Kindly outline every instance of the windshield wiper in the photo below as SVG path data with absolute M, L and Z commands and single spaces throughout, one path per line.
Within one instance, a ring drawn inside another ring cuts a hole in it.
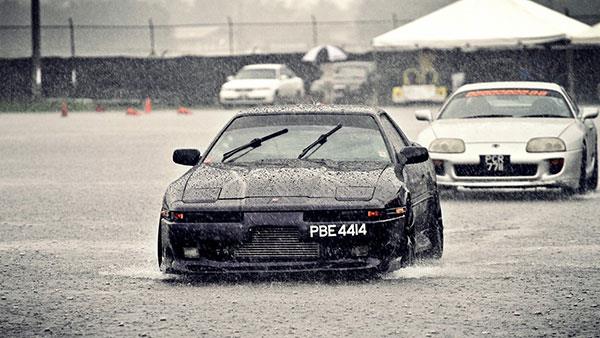
M 247 143 L 233 149 L 223 154 L 222 162 L 224 162 L 229 158 L 235 154 L 243 150 L 250 148 L 254 149 L 261 146 L 263 142 L 287 133 L 288 129 L 286 128 L 273 133 L 260 138 L 256 138 Z
M 555 118 L 569 118 L 567 117 L 562 115 L 552 114 L 533 114 L 531 115 L 525 115 L 521 117 L 526 118 L 534 118 L 538 117 Z
M 488 114 L 486 115 L 476 115 L 463 117 L 464 119 L 475 118 L 509 118 L 513 117 L 512 115 L 498 114 Z
M 302 159 L 310 150 L 317 146 L 321 147 L 320 146 L 327 142 L 328 137 L 330 136 L 337 131 L 342 128 L 342 124 L 339 124 L 326 133 L 319 136 L 317 140 L 316 140 L 305 148 L 302 151 L 298 156 L 298 159 Z

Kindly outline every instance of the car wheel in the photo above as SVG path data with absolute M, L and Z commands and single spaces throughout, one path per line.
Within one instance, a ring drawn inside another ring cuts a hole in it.
M 430 228 L 428 238 L 431 244 L 431 248 L 420 254 L 424 258 L 440 259 L 443 254 L 443 246 L 444 242 L 443 233 L 443 223 L 441 215 L 434 220 L 434 225 Z
M 408 222 L 410 225 L 410 227 L 407 227 L 404 231 L 402 242 L 402 246 L 400 266 L 402 268 L 410 266 L 414 264 L 416 258 L 415 251 L 415 243 L 416 245 L 415 239 L 414 226 L 412 220 Z M 408 218 L 411 219 L 412 217 Z
M 587 150 L 588 149 L 584 148 L 582 154 L 580 174 L 578 186 L 576 190 L 577 193 L 585 193 L 587 189 L 588 183 L 586 172 L 587 162 Z
M 297 91 L 295 98 L 295 103 L 302 103 L 303 96 L 302 91 L 298 90 L 300 91 Z
M 168 248 L 164 247 L 162 241 L 162 227 L 163 226 L 159 225 L 157 245 L 157 255 L 159 268 L 161 272 L 166 273 L 173 273 L 171 268 L 173 260 L 172 254 Z
M 597 189 L 598 181 L 598 156 L 599 155 L 595 154 L 594 159 L 594 165 L 593 170 L 591 175 L 588 179 L 587 182 L 587 189 L 590 191 L 594 191 Z
M 283 98 L 280 96 L 279 91 L 275 91 L 275 93 L 273 99 L 273 105 L 279 105 L 283 104 Z

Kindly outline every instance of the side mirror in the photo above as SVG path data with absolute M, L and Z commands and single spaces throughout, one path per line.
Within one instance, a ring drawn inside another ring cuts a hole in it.
M 192 166 L 196 165 L 199 162 L 201 155 L 200 151 L 196 149 L 178 149 L 173 152 L 173 162 L 183 165 Z
M 231 75 L 230 75 L 225 78 L 227 79 L 225 80 L 230 81 L 234 80 L 235 77 Z
M 415 116 L 417 120 L 422 121 L 426 121 L 430 122 L 433 121 L 433 118 L 431 110 L 425 109 L 421 110 L 417 110 L 415 113 Z
M 582 111 L 581 116 L 582 120 L 589 119 L 593 119 L 599 116 L 599 111 L 597 107 L 584 107 Z
M 429 155 L 427 149 L 423 147 L 419 146 L 406 146 L 399 151 L 397 156 L 400 163 L 405 164 L 403 165 L 409 164 L 413 164 L 425 162 L 429 159 Z

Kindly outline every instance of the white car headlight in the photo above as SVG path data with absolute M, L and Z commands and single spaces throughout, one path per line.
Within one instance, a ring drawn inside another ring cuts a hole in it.
M 559 152 L 566 151 L 566 147 L 564 142 L 560 138 L 550 137 L 546 137 L 542 138 L 534 138 L 530 140 L 527 144 L 526 149 L 527 152 Z
M 465 146 L 464 142 L 460 139 L 444 138 L 440 138 L 435 140 L 430 144 L 429 149 L 430 152 L 439 153 L 461 153 L 465 152 Z

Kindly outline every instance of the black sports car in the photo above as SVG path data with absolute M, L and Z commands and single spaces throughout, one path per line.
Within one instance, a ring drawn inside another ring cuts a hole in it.
M 158 233 L 158 261 L 161 271 L 169 273 L 211 273 L 333 271 L 361 270 L 384 271 L 411 264 L 416 254 L 440 258 L 443 248 L 443 226 L 434 170 L 426 149 L 410 142 L 389 116 L 383 111 L 365 107 L 343 106 L 291 106 L 254 109 L 237 114 L 218 135 L 203 156 L 196 149 L 178 149 L 173 154 L 174 162 L 193 167 L 169 186 L 164 197 Z

